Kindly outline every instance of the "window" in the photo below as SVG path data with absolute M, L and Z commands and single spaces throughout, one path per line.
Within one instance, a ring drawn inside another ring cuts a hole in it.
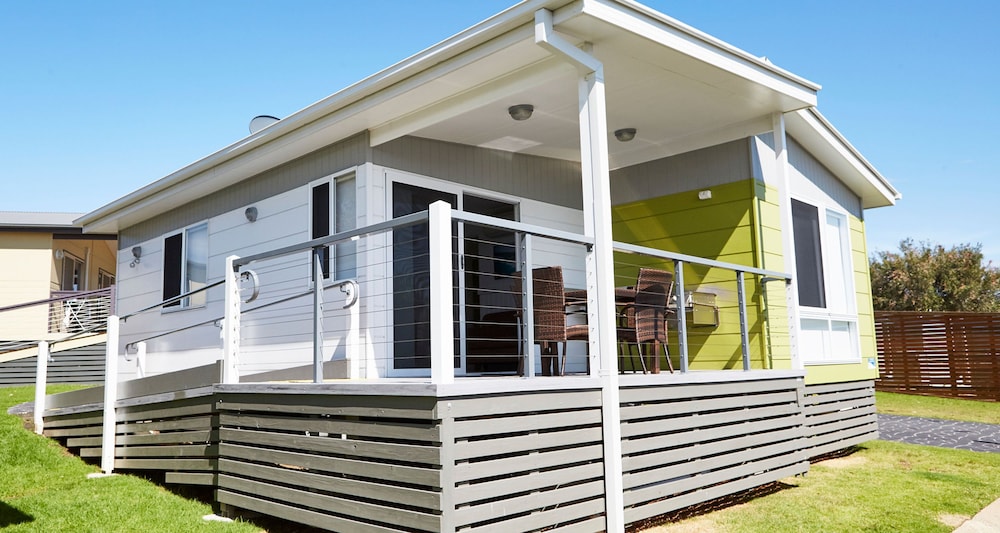
M 798 296 L 801 316 L 799 342 L 800 352 L 805 363 L 857 362 L 860 357 L 847 216 L 840 213 L 792 199 L 792 215 Z
M 115 275 L 110 273 L 103 269 L 99 268 L 98 271 L 98 289 L 108 288 L 115 284 Z
M 334 180 L 313 185 L 311 192 L 311 238 L 315 239 L 331 235 L 331 228 L 335 234 L 356 228 L 356 185 L 354 173 Z M 334 279 L 344 279 L 356 277 L 356 244 L 353 240 L 336 244 L 334 250 L 333 266 L 334 270 Z M 330 249 L 326 248 L 321 253 L 323 279 L 330 279 L 331 271 Z M 333 210 L 331 218 L 331 206 L 337 206 Z
M 83 283 L 84 261 L 68 253 L 64 252 L 61 268 L 60 279 L 60 290 L 65 291 L 77 291 L 86 290 Z
M 208 230 L 206 222 L 165 238 L 164 244 L 163 293 L 164 300 L 207 286 L 208 240 Z M 204 306 L 206 302 L 206 293 L 202 292 L 182 299 L 166 307 L 189 307 Z

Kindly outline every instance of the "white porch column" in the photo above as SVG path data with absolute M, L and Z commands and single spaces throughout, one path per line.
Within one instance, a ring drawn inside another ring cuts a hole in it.
M 107 322 L 106 345 L 106 363 L 104 390 L 101 469 L 104 475 L 111 475 L 114 469 L 116 425 L 116 409 L 118 377 L 119 319 L 116 315 L 110 315 Z
M 784 117 L 783 113 L 774 113 L 772 117 L 774 144 L 776 178 L 780 188 L 779 200 L 781 204 L 780 220 L 782 231 L 782 252 L 785 259 L 784 270 L 792 276 L 792 282 L 786 285 L 786 292 L 789 326 L 789 346 L 791 354 L 791 365 L 795 370 L 804 368 L 800 354 L 797 340 L 800 323 L 797 283 L 798 279 L 796 266 L 790 186 L 790 181 L 788 163 L 787 142 Z
M 451 205 L 443 201 L 436 201 L 429 206 L 429 256 L 430 300 L 431 376 L 433 384 L 454 383 L 454 339 L 452 261 Z
M 38 353 L 36 363 L 36 374 L 35 395 L 33 415 L 34 430 L 36 434 L 43 435 L 43 417 L 45 406 L 47 375 L 47 367 L 49 356 L 49 343 L 41 340 L 38 344 Z
M 554 32 L 551 12 L 542 8 L 535 13 L 535 35 L 536 43 L 573 63 L 581 73 L 579 84 L 579 118 L 585 234 L 594 238 L 594 247 L 587 255 L 586 264 L 590 353 L 599 356 L 599 368 L 591 367 L 601 377 L 604 444 L 606 531 L 624 531 L 624 510 L 621 438 L 620 401 L 615 319 L 613 245 L 611 225 L 610 175 L 608 158 L 607 125 L 603 64 L 593 56 L 577 47 Z
M 233 255 L 226 257 L 225 280 L 225 286 L 223 329 L 223 370 L 222 383 L 239 383 L 238 362 L 239 356 L 241 299 L 239 292 L 238 278 L 234 263 L 238 256 Z

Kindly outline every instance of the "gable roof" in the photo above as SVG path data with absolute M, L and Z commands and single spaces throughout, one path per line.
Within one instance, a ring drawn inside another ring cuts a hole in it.
M 87 232 L 115 232 L 363 131 L 368 131 L 372 147 L 408 135 L 487 147 L 507 146 L 507 150 L 569 160 L 579 159 L 576 89 L 578 73 L 534 43 L 534 14 L 537 9 L 552 10 L 555 28 L 575 44 L 592 47 L 592 53 L 604 63 L 609 130 L 635 126 L 641 134 L 631 143 L 612 143 L 610 156 L 612 169 L 769 131 L 771 113 L 786 113 L 814 107 L 819 86 L 631 0 L 526 0 L 464 31 L 305 108 L 233 144 L 77 219 Z M 505 117 L 508 105 L 531 102 L 536 108 L 529 134 Z

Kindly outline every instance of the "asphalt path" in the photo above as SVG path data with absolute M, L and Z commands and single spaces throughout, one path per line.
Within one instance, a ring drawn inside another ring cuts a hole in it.
M 884 440 L 984 452 L 1000 453 L 1000 425 L 895 415 L 879 414 L 878 419 L 879 438 Z

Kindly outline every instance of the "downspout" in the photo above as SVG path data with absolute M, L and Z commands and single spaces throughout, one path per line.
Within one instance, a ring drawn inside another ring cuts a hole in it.
M 588 317 L 591 361 L 597 355 L 600 359 L 600 365 L 591 364 L 592 373 L 596 370 L 601 382 L 606 520 L 606 531 L 624 532 L 624 504 L 622 460 L 620 399 L 614 314 L 606 310 L 614 309 L 613 241 L 611 229 L 610 173 L 608 159 L 607 124 L 603 64 L 596 58 L 555 33 L 552 21 L 552 12 L 541 8 L 535 12 L 535 42 L 553 54 L 562 57 L 577 68 L 581 76 L 579 82 L 579 112 L 581 163 L 585 234 L 594 238 L 594 245 L 587 255 Z

